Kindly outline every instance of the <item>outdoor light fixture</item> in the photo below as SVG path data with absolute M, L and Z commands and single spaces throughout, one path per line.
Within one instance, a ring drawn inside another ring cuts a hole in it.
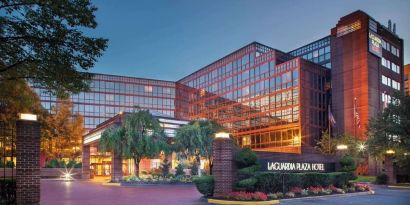
M 32 121 L 37 121 L 37 115 L 32 114 L 28 113 L 20 113 L 19 115 L 19 119 L 23 120 Z
M 359 151 L 364 151 L 366 149 L 366 145 L 363 143 L 361 143 L 358 145 Z
M 391 149 L 390 149 L 386 151 L 386 154 L 395 154 L 395 151 Z
M 220 132 L 215 134 L 215 138 L 229 138 L 229 133 L 224 132 Z
M 341 144 L 342 145 L 337 145 L 336 149 L 339 150 L 345 150 L 349 147 L 347 145 Z

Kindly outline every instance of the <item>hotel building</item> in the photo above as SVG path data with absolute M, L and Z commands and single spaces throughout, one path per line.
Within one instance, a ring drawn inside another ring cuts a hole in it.
M 332 128 L 333 134 L 349 133 L 359 140 L 366 140 L 365 130 L 369 119 L 383 110 L 384 101 L 390 101 L 393 91 L 403 91 L 403 40 L 397 36 L 391 25 L 386 27 L 362 11 L 358 10 L 341 18 L 329 31 L 329 35 L 294 50 L 286 52 L 253 42 L 175 82 L 119 76 L 96 74 L 91 82 L 91 90 L 71 97 L 74 104 L 74 112 L 79 112 L 85 116 L 85 127 L 91 130 L 86 139 L 104 128 L 104 124 L 97 126 L 120 112 L 130 112 L 137 106 L 161 115 L 166 118 L 183 122 L 196 119 L 209 119 L 217 121 L 232 133 L 240 146 L 253 148 L 262 158 L 273 159 L 318 162 L 334 162 L 332 158 L 321 156 L 314 148 L 323 131 L 328 128 L 328 108 L 329 104 L 337 124 Z M 40 95 L 43 106 L 49 109 L 57 99 L 43 94 L 40 89 L 36 89 Z M 86 145 L 95 145 L 98 141 L 98 136 L 94 136 L 93 141 L 87 141 Z

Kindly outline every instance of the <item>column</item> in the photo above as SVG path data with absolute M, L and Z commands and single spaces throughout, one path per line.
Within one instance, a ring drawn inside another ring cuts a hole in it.
M 122 178 L 123 175 L 122 170 L 122 158 L 121 154 L 119 154 L 113 151 L 112 154 L 111 171 L 111 181 L 114 182 L 119 182 Z
M 16 201 L 18 205 L 29 205 L 39 204 L 40 200 L 40 124 L 36 121 L 22 120 L 18 120 L 16 124 L 16 193 Z
M 215 138 L 213 145 L 213 168 L 212 173 L 214 177 L 214 197 L 223 197 L 228 193 L 232 192 L 233 185 L 234 181 L 234 163 L 233 161 L 234 153 L 232 140 L 228 138 Z
M 90 179 L 91 175 L 90 168 L 90 145 L 83 145 L 82 156 L 82 179 L 86 179 L 86 180 Z
M 396 174 L 394 169 L 394 165 L 393 158 L 390 156 L 386 156 L 385 158 L 384 165 L 385 169 L 385 173 L 388 177 L 388 181 L 387 184 L 395 184 L 397 183 L 396 178 Z

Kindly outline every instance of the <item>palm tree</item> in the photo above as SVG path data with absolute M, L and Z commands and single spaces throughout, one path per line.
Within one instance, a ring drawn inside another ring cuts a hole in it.
M 166 142 L 166 137 L 162 128 L 158 120 L 147 110 L 137 110 L 139 111 L 127 115 L 121 126 L 108 129 L 103 132 L 100 142 L 100 149 L 103 151 L 112 151 L 120 153 L 122 156 L 133 159 L 135 164 L 135 176 L 139 176 L 139 163 L 144 158 L 150 158 L 158 156 L 163 151 L 168 152 L 168 145 Z

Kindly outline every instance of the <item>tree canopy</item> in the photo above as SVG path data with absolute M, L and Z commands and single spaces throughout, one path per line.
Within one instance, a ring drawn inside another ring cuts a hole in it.
M 387 150 L 391 149 L 395 152 L 395 156 L 399 159 L 405 159 L 409 160 L 410 146 L 410 95 L 398 92 L 392 96 L 392 101 L 384 111 L 371 120 L 367 131 L 368 139 L 369 152 L 374 156 L 378 156 L 386 154 Z
M 79 71 L 86 71 L 93 67 L 98 57 L 101 56 L 107 45 L 107 40 L 102 38 L 85 36 L 84 31 L 87 29 L 95 29 L 97 25 L 94 15 L 97 9 L 89 0 L 0 0 L 0 81 L 11 80 L 25 79 L 48 89 L 51 93 L 60 97 L 64 97 L 71 93 L 77 93 L 87 89 L 91 74 Z
M 63 101 L 59 101 L 56 105 L 51 108 L 51 114 L 46 116 L 43 123 L 42 128 L 41 148 L 42 152 L 46 154 L 49 159 L 60 159 L 67 158 L 73 160 L 81 156 L 81 150 L 82 136 L 85 131 L 83 125 L 84 120 L 82 115 L 76 113 L 72 113 L 72 103 L 67 100 Z
M 178 129 L 176 134 L 175 141 L 176 150 L 183 153 L 186 157 L 189 156 L 194 156 L 197 162 L 195 163 L 200 163 L 200 158 L 203 157 L 207 159 L 209 163 L 210 172 L 212 173 L 213 160 L 212 153 L 212 149 L 215 133 L 223 130 L 223 127 L 213 121 L 205 120 L 199 120 L 197 121 L 192 121 L 187 125 L 183 126 Z
M 119 126 L 108 129 L 102 133 L 99 145 L 101 151 L 109 151 L 120 152 L 122 156 L 134 159 L 136 169 L 135 170 L 135 175 L 139 177 L 139 164 L 142 159 L 156 157 L 163 151 L 168 153 L 168 146 L 165 134 L 158 120 L 147 110 L 139 110 L 137 111 L 126 115 L 124 122 Z

